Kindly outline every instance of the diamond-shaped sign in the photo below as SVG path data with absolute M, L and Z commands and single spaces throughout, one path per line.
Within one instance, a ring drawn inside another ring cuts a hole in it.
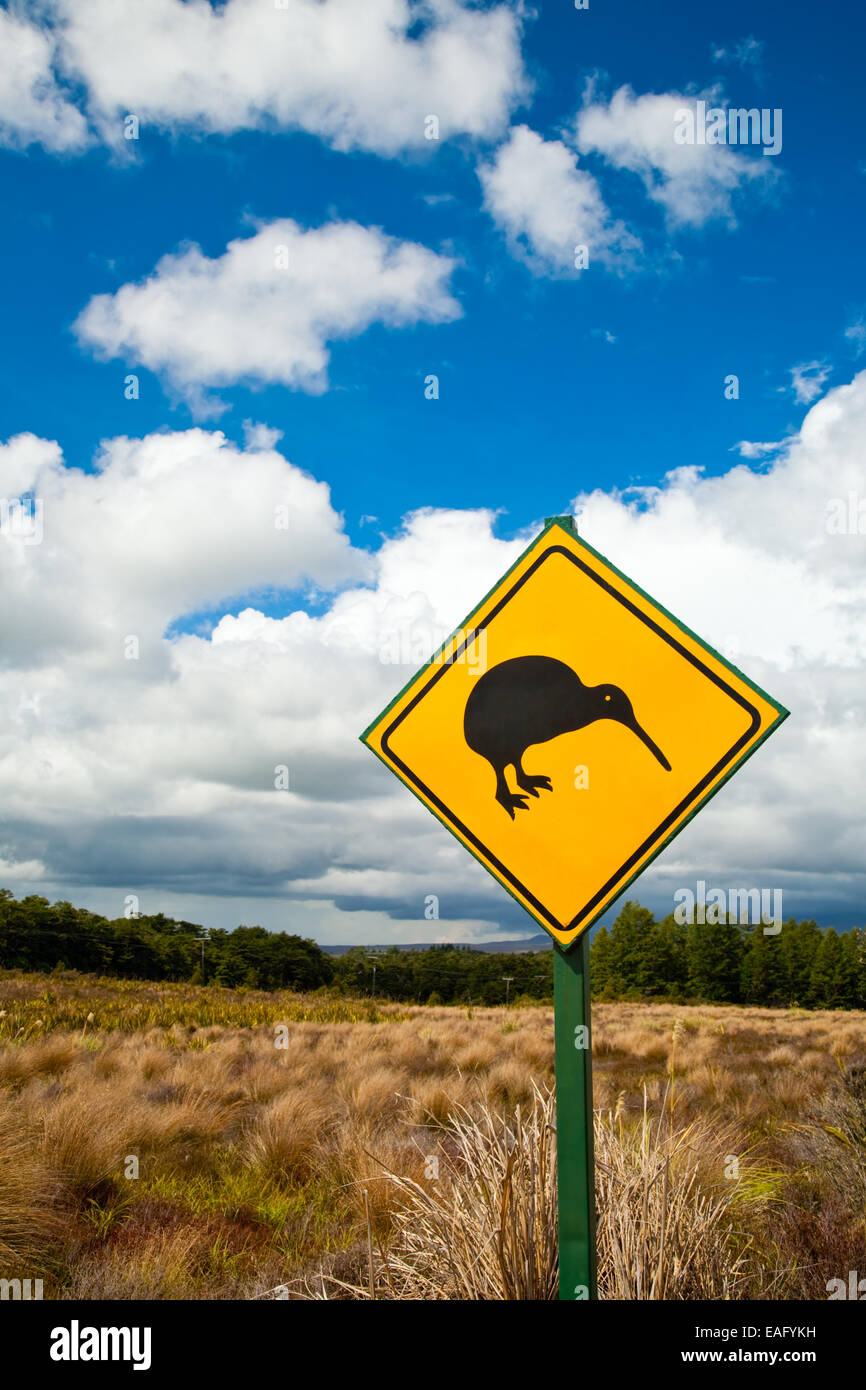
M 672 616 L 556 518 L 361 738 L 561 945 L 568 946 L 598 918 L 789 713 Z

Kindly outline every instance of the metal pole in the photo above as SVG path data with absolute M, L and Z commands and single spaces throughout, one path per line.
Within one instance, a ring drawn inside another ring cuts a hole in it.
M 591 1041 L 590 1033 L 589 934 L 587 930 L 567 953 L 554 943 L 554 996 L 559 1237 L 559 1300 L 597 1299 Z

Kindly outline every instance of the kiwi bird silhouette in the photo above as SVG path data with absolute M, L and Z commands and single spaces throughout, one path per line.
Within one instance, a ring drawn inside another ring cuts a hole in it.
M 525 656 L 505 661 L 493 667 L 479 679 L 467 701 L 464 718 L 464 736 L 469 748 L 491 763 L 496 779 L 495 799 L 514 820 L 515 809 L 528 809 L 527 795 L 538 797 L 541 790 L 552 790 L 550 777 L 528 774 L 521 765 L 526 748 L 581 729 L 602 718 L 619 722 L 636 734 L 666 771 L 672 770 L 666 757 L 636 719 L 631 703 L 624 691 L 615 685 L 585 686 L 569 665 L 547 656 Z M 512 765 L 521 794 L 511 793 L 504 772 Z

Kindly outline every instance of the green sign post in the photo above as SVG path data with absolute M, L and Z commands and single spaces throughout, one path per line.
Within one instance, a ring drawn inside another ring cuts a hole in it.
M 788 712 L 579 537 L 572 517 L 549 517 L 543 530 L 475 609 L 361 736 L 363 740 L 553 938 L 560 1292 L 561 1301 L 597 1298 L 589 961 L 589 929 L 782 721 Z
M 590 937 L 586 932 L 569 951 L 553 945 L 555 1055 L 559 1245 L 559 1300 L 584 1300 L 597 1298 L 594 1171 L 590 981 Z

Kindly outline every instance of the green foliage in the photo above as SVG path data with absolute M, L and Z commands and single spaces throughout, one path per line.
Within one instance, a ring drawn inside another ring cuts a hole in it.
M 837 934 L 832 928 L 823 930 L 813 921 L 788 920 L 777 934 L 765 934 L 761 926 L 742 925 L 730 920 L 682 925 L 671 915 L 658 922 L 637 903 L 627 902 L 610 930 L 602 926 L 596 934 L 591 951 L 591 976 L 594 997 L 606 1000 L 665 997 L 677 1000 L 814 1008 L 863 1008 L 866 1004 L 866 928 Z
M 0 889 L 0 968 L 51 972 L 62 962 L 63 968 L 127 979 L 218 983 L 270 990 L 292 988 L 306 991 L 332 982 L 333 962 L 314 941 L 281 932 L 269 932 L 262 928 L 241 926 L 231 932 L 213 930 L 204 945 L 204 972 L 202 976 L 202 929 L 196 924 L 171 919 L 162 914 L 110 920 L 85 909 L 75 909 L 68 902 L 51 903 L 35 894 L 17 901 L 8 889 Z
M 481 952 L 465 946 L 442 945 L 424 949 L 401 950 L 393 947 L 372 958 L 363 947 L 354 948 L 335 960 L 335 979 L 350 994 L 373 994 L 373 967 L 375 966 L 375 996 L 403 1002 L 448 1004 L 455 1003 L 498 1005 L 506 1001 L 506 976 L 511 977 L 511 997 L 526 996 L 534 1000 L 552 998 L 552 953 L 548 951 L 507 954 Z
M 512 1000 L 552 1000 L 552 951 L 492 954 L 452 943 L 414 951 L 393 947 L 374 955 L 359 946 L 334 959 L 310 939 L 253 925 L 209 932 L 202 966 L 202 929 L 196 924 L 156 915 L 110 920 L 89 911 L 33 895 L 17 901 L 9 890 L 0 889 L 0 968 L 51 973 L 61 968 L 117 978 L 219 985 L 234 989 L 317 991 L 333 999 L 364 996 L 410 1003 L 500 1005 L 506 1001 L 505 977 L 510 977 Z M 777 935 L 726 920 L 683 925 L 671 914 L 659 921 L 637 902 L 628 901 L 611 927 L 598 928 L 590 951 L 593 997 L 604 999 L 660 999 L 844 1009 L 866 1007 L 866 928 L 839 933 L 810 921 L 787 921 Z
M 699 998 L 721 1002 L 738 1002 L 740 990 L 739 981 L 743 941 L 739 928 L 725 920 L 717 923 L 693 923 L 688 926 L 686 938 L 687 988 L 689 994 Z

